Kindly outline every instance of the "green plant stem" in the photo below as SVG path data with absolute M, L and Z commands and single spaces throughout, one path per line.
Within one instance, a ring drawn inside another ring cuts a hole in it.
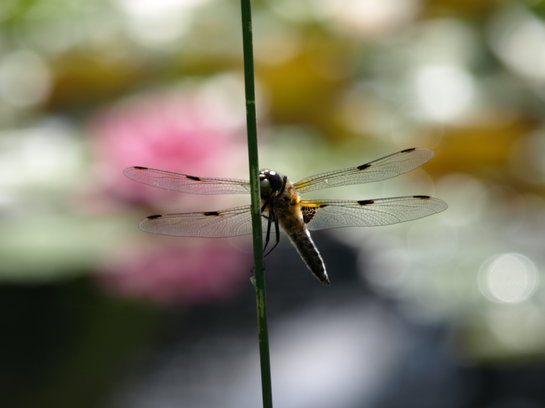
M 272 393 L 267 316 L 264 260 L 263 255 L 263 240 L 261 218 L 261 209 L 257 136 L 257 125 L 255 95 L 253 51 L 251 9 L 251 0 L 241 0 L 243 49 L 247 127 L 250 175 L 254 257 L 255 269 L 255 283 L 260 357 L 263 400 L 263 407 L 272 408 Z

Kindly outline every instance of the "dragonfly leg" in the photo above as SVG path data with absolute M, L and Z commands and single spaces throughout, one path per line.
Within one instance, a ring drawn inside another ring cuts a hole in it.
M 266 233 L 265 244 L 263 249 L 264 253 L 270 241 L 270 233 L 272 221 L 272 219 L 270 216 L 263 214 L 261 215 L 268 220 L 267 231 Z M 250 272 L 253 273 L 255 266 L 253 266 Z M 263 213 L 263 208 L 262 211 Z
M 270 233 L 272 221 L 273 221 L 271 217 L 267 216 L 264 217 L 268 220 L 268 222 L 267 229 L 263 251 L 265 252 L 266 249 L 270 241 Z
M 268 225 L 266 239 L 266 243 L 264 247 L 264 253 L 267 246 L 270 241 L 270 228 L 273 221 L 275 225 L 275 232 L 276 240 L 275 244 L 264 256 L 268 256 L 276 247 L 279 243 L 280 239 L 279 223 L 275 208 L 273 205 L 270 205 L 269 217 L 265 216 L 269 220 Z M 286 185 L 288 179 L 286 175 L 283 178 L 282 185 L 279 191 L 274 195 L 279 196 L 284 193 Z M 266 202 L 262 210 L 267 206 Z
M 276 241 L 273 247 L 264 255 L 265 257 L 269 255 L 276 247 L 279 243 L 280 239 L 279 222 L 273 207 L 271 210 L 274 214 L 273 219 L 269 219 L 269 222 L 267 232 L 267 244 L 269 243 L 270 239 L 270 227 L 272 223 L 274 220 Z M 265 245 L 264 251 L 266 250 L 265 249 L 267 245 Z
M 274 197 L 278 197 L 284 193 L 288 178 L 284 175 L 281 187 L 279 190 L 268 198 L 263 206 L 262 205 L 261 212 L 263 213 L 268 205 L 270 209 L 268 215 L 263 214 L 263 215 L 268 221 L 265 243 L 263 251 L 265 252 L 270 240 L 271 225 L 274 221 L 275 228 L 275 232 L 276 240 L 275 244 L 269 251 L 265 253 L 265 257 L 269 255 L 276 247 L 279 243 L 280 239 L 279 223 L 278 219 L 274 205 L 270 204 Z

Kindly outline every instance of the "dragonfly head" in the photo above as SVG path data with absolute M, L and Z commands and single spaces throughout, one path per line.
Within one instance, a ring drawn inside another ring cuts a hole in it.
M 282 188 L 283 180 L 282 176 L 274 171 L 270 170 L 261 170 L 259 174 L 261 195 L 261 198 L 266 199 L 274 193 L 278 191 Z

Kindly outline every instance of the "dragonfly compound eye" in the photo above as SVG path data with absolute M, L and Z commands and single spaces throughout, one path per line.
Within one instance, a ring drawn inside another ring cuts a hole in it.
M 266 170 L 261 170 L 259 174 L 260 188 L 261 198 L 265 199 L 271 195 L 272 191 L 271 184 L 268 179 L 267 176 L 268 171 Z
M 283 180 L 282 176 L 277 173 L 274 171 L 265 171 L 265 175 L 270 184 L 271 187 L 274 192 L 278 191 L 282 188 Z
M 279 191 L 282 187 L 283 180 L 281 176 L 277 173 L 273 171 L 267 170 L 261 170 L 259 175 L 260 181 L 261 197 L 266 200 L 272 193 Z

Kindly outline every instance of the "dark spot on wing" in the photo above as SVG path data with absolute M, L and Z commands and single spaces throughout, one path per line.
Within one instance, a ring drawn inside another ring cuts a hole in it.
M 305 224 L 308 224 L 314 217 L 319 208 L 322 208 L 327 206 L 327 204 L 322 204 L 318 207 L 307 207 L 303 206 L 302 208 L 303 220 Z
M 146 170 L 149 168 L 145 167 L 139 166 L 135 166 L 132 168 L 139 170 Z
M 402 150 L 401 153 L 405 153 L 410 152 L 416 150 L 416 148 L 410 148 L 408 149 Z
M 155 219 L 160 218 L 163 216 L 161 215 L 151 215 L 153 216 L 148 216 L 147 219 Z
M 366 205 L 373 204 L 376 202 L 373 200 L 361 200 L 357 202 L 361 205 Z
M 220 215 L 218 211 L 212 211 L 210 212 L 204 212 L 203 215 L 208 216 L 218 216 Z
M 413 196 L 413 198 L 424 199 L 429 199 L 432 197 L 428 196 L 422 195 L 416 195 L 418 196 Z
M 303 220 L 305 224 L 307 224 L 312 220 L 316 213 L 317 209 L 316 207 L 304 207 L 302 208 Z
M 202 178 L 198 177 L 187 175 L 186 177 L 191 180 L 197 181 L 201 181 L 201 179 Z
M 367 168 L 373 166 L 369 163 L 365 164 L 364 164 L 357 167 L 357 169 L 362 170 L 366 169 Z

